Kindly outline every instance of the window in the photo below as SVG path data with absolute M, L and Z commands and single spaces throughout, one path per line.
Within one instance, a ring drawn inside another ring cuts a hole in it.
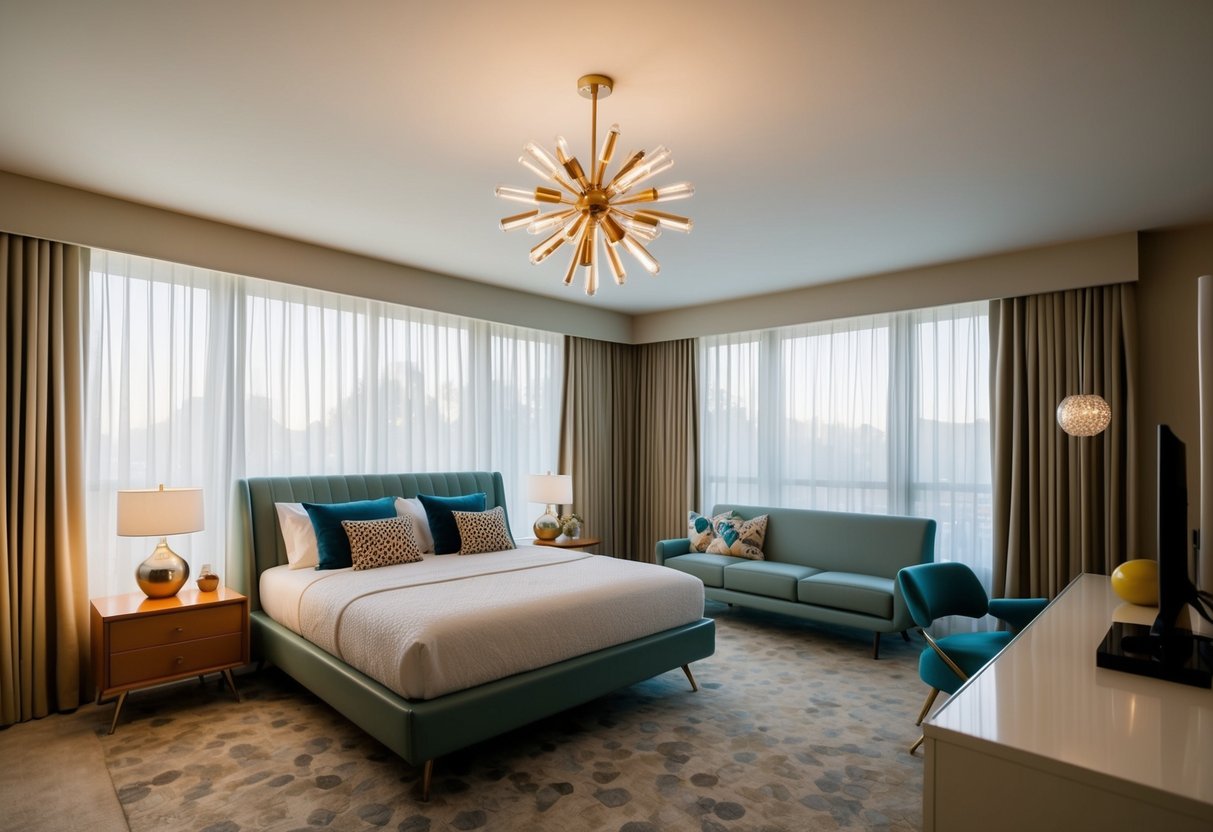
M 91 595 L 134 590 L 133 569 L 155 542 L 115 537 L 115 490 L 166 485 L 204 487 L 207 530 L 169 541 L 195 568 L 207 561 L 223 569 L 231 482 L 243 476 L 459 470 L 500 470 L 505 480 L 511 519 L 519 533 L 528 527 L 523 476 L 556 467 L 563 369 L 563 336 L 108 252 L 93 251 L 90 291 L 86 432 Z
M 701 465 L 704 508 L 723 502 L 925 516 L 937 519 L 937 559 L 965 562 L 989 585 L 992 556 L 992 494 L 990 460 L 988 310 L 979 303 L 700 338 Z

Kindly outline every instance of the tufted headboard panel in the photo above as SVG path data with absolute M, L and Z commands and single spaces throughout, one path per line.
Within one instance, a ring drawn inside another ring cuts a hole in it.
M 258 590 L 260 572 L 273 566 L 288 563 L 274 503 L 281 502 L 335 503 L 392 496 L 409 498 L 421 494 L 456 496 L 482 491 L 486 493 L 486 506 L 507 508 L 502 475 L 497 472 L 455 472 L 451 473 L 312 476 L 290 477 L 261 477 L 238 480 L 234 483 L 229 524 L 229 539 L 226 557 L 226 583 L 250 598 L 250 610 L 260 610 Z

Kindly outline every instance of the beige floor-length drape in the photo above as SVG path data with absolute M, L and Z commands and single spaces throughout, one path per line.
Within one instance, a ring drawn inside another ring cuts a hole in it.
M 685 533 L 686 510 L 698 504 L 698 442 L 694 340 L 642 345 L 626 345 L 569 336 L 566 340 L 564 399 L 560 446 L 560 471 L 573 477 L 574 506 L 584 520 L 586 534 L 601 538 L 600 553 L 651 561 L 656 540 Z
M 686 536 L 688 510 L 699 506 L 699 453 L 697 375 L 696 369 L 697 347 L 693 338 L 637 346 L 638 425 L 635 432 L 636 452 L 635 507 L 630 551 L 635 559 L 651 561 L 656 541 Z
M 1014 597 L 1054 597 L 1081 572 L 1108 573 L 1127 558 L 1136 536 L 1135 388 L 1137 369 L 1135 286 L 1122 284 L 992 301 L 990 319 L 994 502 L 994 593 Z M 1087 438 L 1069 437 L 1056 423 L 1056 407 L 1065 396 L 1082 392 L 1102 394 L 1112 408 L 1112 422 L 1103 434 Z
M 0 233 L 0 301 L 3 305 L 0 369 L 4 375 L 5 405 L 0 420 L 3 430 L 0 533 L 0 724 L 6 725 L 77 707 L 87 695 L 88 632 L 82 413 L 87 252 L 75 246 Z

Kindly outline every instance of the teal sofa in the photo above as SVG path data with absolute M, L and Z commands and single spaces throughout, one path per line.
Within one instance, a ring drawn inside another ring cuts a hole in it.
M 901 568 L 933 561 L 936 529 L 935 520 L 923 518 L 725 504 L 714 506 L 710 517 L 730 510 L 748 520 L 765 513 L 769 517 L 764 544 L 764 561 L 691 551 L 688 537 L 657 542 L 655 562 L 693 575 L 703 580 L 706 598 L 832 624 L 839 624 L 873 631 L 873 658 L 878 658 L 881 633 L 904 632 L 914 624 L 895 577 Z

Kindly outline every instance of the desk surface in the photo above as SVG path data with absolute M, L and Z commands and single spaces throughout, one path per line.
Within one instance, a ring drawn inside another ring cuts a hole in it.
M 1141 788 L 1213 805 L 1213 691 L 1096 667 L 1096 651 L 1113 619 L 1150 623 L 1154 610 L 1124 604 L 1113 593 L 1107 576 L 1081 575 L 991 663 L 959 690 L 923 727 L 926 736 L 1010 758 L 1028 759 L 1065 769 L 1058 772 L 1082 780 L 1115 778 L 1134 790 Z

